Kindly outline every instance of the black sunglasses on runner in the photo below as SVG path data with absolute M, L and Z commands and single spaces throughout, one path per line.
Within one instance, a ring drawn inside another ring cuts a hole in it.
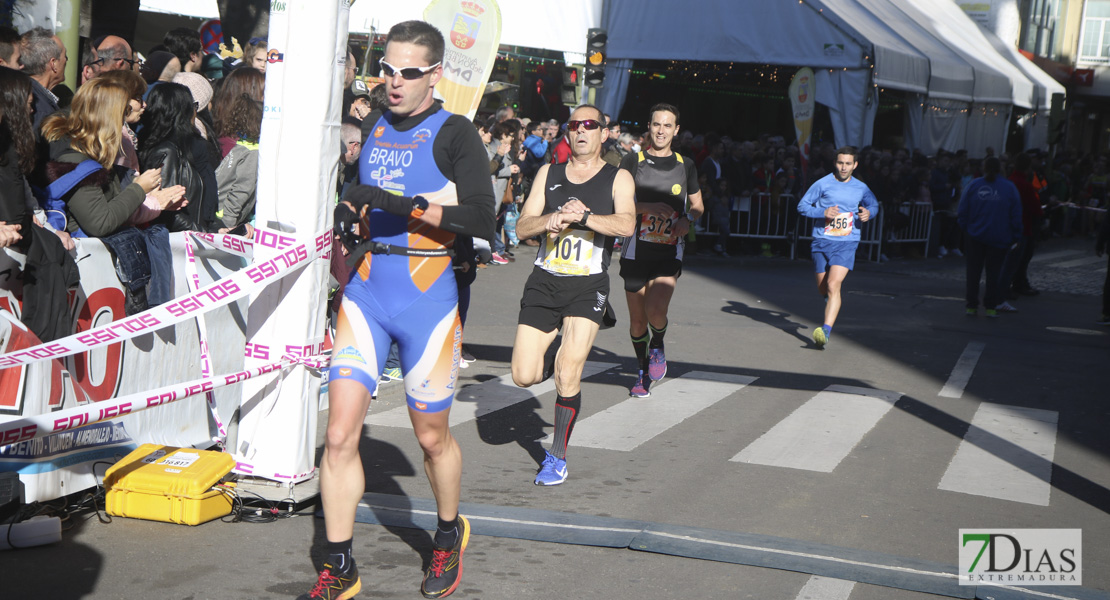
M 577 130 L 580 126 L 589 131 L 595 130 L 601 127 L 601 122 L 597 120 L 588 119 L 586 120 L 571 120 L 567 122 L 568 130 Z
M 440 62 L 434 64 L 426 67 L 407 67 L 399 69 L 388 63 L 383 60 L 379 60 L 383 78 L 390 78 L 399 73 L 404 80 L 415 80 L 419 79 L 439 66 Z

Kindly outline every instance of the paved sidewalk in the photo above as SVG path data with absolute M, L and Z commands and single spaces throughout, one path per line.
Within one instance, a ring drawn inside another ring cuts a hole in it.
M 1052 238 L 1040 241 L 1029 268 L 1029 277 L 1033 286 L 1039 290 L 1082 295 L 1101 295 L 1107 268 L 1107 256 L 1097 257 L 1094 251 L 1095 241 L 1084 237 L 1077 236 L 1068 238 Z M 857 269 L 871 271 L 884 271 L 932 278 L 964 281 L 966 265 L 963 257 L 950 254 L 944 258 L 901 258 L 882 263 L 875 263 L 857 260 Z

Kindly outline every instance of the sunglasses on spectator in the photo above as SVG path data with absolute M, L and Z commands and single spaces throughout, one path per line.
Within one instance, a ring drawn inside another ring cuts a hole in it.
M 586 120 L 571 120 L 567 122 L 568 130 L 577 130 L 580 126 L 588 131 L 595 130 L 601 128 L 601 122 L 597 120 L 588 119 Z
M 403 79 L 408 80 L 415 80 L 419 79 L 439 66 L 440 62 L 434 64 L 426 67 L 407 67 L 399 69 L 383 60 L 380 60 L 381 72 L 383 78 L 392 78 L 396 74 L 400 74 Z
M 88 62 L 88 66 L 100 66 L 104 64 L 106 59 L 104 58 L 99 58 L 96 60 Z

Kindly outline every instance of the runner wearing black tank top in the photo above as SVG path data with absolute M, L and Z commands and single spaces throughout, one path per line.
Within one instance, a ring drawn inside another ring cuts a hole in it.
M 600 152 L 608 131 L 603 125 L 601 111 L 590 104 L 575 109 L 567 126 L 572 155 L 568 163 L 540 168 L 517 222 L 518 236 L 523 239 L 546 233 L 523 295 L 512 359 L 512 376 L 517 385 L 525 388 L 544 380 L 544 358 L 548 348 L 562 327 L 562 342 L 554 361 L 554 374 L 557 393 L 554 440 L 535 480 L 536 485 L 558 485 L 567 479 L 566 447 L 581 405 L 580 381 L 583 367 L 608 308 L 609 289 L 608 270 L 613 238 L 631 235 L 635 224 L 634 183 L 630 174 L 601 161 Z

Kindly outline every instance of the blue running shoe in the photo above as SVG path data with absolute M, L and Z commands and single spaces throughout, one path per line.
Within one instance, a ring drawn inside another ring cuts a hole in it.
M 403 375 L 399 367 L 392 368 L 388 368 L 384 369 L 381 380 L 384 383 L 403 380 Z
M 650 393 L 649 388 L 651 381 L 650 377 L 645 377 L 644 371 L 639 371 L 639 375 L 637 380 L 630 390 L 630 396 L 640 398 L 645 398 L 650 397 Z
M 539 471 L 534 481 L 535 485 L 540 485 L 549 486 L 561 484 L 566 480 L 568 473 L 565 459 L 561 459 L 557 458 L 548 451 Z
M 657 381 L 663 378 L 667 371 L 667 364 L 664 352 L 662 348 L 653 348 L 649 350 L 649 357 L 648 374 L 651 381 Z

